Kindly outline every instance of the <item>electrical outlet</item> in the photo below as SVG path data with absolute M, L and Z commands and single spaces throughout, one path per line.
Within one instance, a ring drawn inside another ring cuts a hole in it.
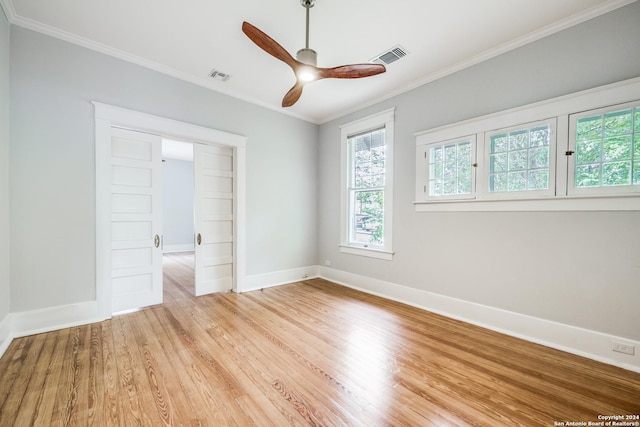
M 613 351 L 630 355 L 634 355 L 635 353 L 635 346 L 628 344 L 623 343 L 614 341 L 612 341 L 612 351 Z
M 325 265 L 327 266 L 331 266 L 331 261 L 329 260 L 325 260 Z

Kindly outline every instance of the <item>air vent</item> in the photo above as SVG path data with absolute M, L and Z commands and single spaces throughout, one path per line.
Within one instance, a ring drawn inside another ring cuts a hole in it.
M 408 53 L 405 49 L 398 45 L 388 50 L 374 58 L 369 62 L 381 64 L 388 65 L 400 59 L 408 54 Z
M 226 82 L 231 76 L 218 70 L 214 69 L 209 73 L 209 77 L 219 81 Z

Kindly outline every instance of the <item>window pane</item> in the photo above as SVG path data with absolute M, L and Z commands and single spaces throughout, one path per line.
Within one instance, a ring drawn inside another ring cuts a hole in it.
M 507 136 L 506 134 L 502 134 L 500 135 L 496 135 L 491 138 L 491 152 L 495 153 L 500 152 L 507 151 L 508 147 L 508 141 Z
M 601 140 L 593 140 L 589 141 L 578 142 L 576 146 L 576 164 L 587 164 L 596 163 L 601 161 Z
M 640 184 L 640 129 L 634 137 L 633 166 L 633 184 L 636 185 Z M 640 120 L 640 112 L 635 114 L 638 119 L 636 125 L 637 127 Z M 638 111 L 639 109 L 635 109 Z
M 631 161 L 626 161 L 624 162 L 620 162 L 604 163 L 602 166 L 602 185 L 606 186 L 627 185 L 631 185 Z
M 576 166 L 575 171 L 575 186 L 578 188 L 595 187 L 600 186 L 600 166 L 601 165 L 597 164 L 590 165 Z
M 508 191 L 521 191 L 527 189 L 527 181 L 526 172 L 522 171 L 523 172 L 514 172 L 508 173 Z
M 632 115 L 632 109 L 611 112 L 604 115 L 604 137 L 629 134 L 631 133 Z
M 599 116 L 588 117 L 580 119 L 577 122 L 576 137 L 577 141 L 581 141 L 598 138 L 602 138 L 602 116 L 598 115 Z
M 640 184 L 640 150 L 638 137 L 640 133 L 640 107 L 635 107 L 608 112 L 578 119 L 576 123 L 575 159 L 574 182 L 576 188 L 603 187 L 634 185 Z
M 548 190 L 550 185 L 549 180 L 551 129 L 550 125 L 545 125 L 519 129 L 490 136 L 489 169 L 489 192 L 537 190 Z
M 383 215 L 384 193 L 383 189 L 374 191 L 354 191 L 352 201 L 354 210 L 351 240 L 351 242 L 366 245 L 383 245 Z
M 507 191 L 507 173 L 499 173 L 490 175 L 489 182 L 490 191 L 493 192 Z
M 631 158 L 631 134 L 626 136 L 616 137 L 605 139 L 603 146 L 603 161 L 627 160 Z
M 385 164 L 384 129 L 353 137 L 348 142 L 354 146 L 353 157 L 353 188 L 362 188 L 379 187 L 384 186 Z
M 429 183 L 428 187 L 430 196 L 448 196 L 466 194 L 470 194 L 472 190 L 472 150 L 471 141 L 461 141 L 463 142 L 448 143 L 441 145 L 431 147 L 428 152 L 429 174 Z

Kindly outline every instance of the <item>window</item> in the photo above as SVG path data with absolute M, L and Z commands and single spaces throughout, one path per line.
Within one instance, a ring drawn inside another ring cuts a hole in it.
M 640 191 L 640 102 L 636 102 L 572 115 L 570 119 L 570 169 L 574 172 L 570 179 L 569 192 L 575 194 L 589 194 L 622 193 Z
M 341 127 L 343 169 L 342 178 L 342 191 L 341 252 L 390 260 L 392 256 L 391 242 L 393 144 L 393 110 L 388 110 L 379 114 L 345 125 Z
M 416 138 L 416 211 L 511 211 L 640 210 L 640 77 L 625 81 L 417 133 Z
M 427 160 L 428 178 L 428 198 L 451 198 L 461 199 L 474 197 L 475 185 L 475 151 L 476 139 L 475 135 L 431 145 L 425 155 Z
M 501 193 L 510 193 L 505 197 L 513 197 L 518 194 L 528 197 L 532 194 L 525 194 L 532 191 L 538 192 L 538 196 L 545 194 L 551 194 L 555 191 L 553 177 L 555 153 L 554 121 L 548 120 L 509 128 L 487 133 L 486 147 L 488 158 L 488 192 L 497 195 Z

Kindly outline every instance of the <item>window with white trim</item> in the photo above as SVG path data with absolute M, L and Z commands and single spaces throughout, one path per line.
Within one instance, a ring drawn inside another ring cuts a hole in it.
M 485 149 L 488 161 L 487 165 L 486 178 L 488 182 L 488 193 L 494 196 L 511 197 L 521 196 L 530 197 L 534 191 L 536 196 L 551 195 L 555 192 L 554 172 L 555 168 L 555 120 L 546 120 L 493 131 L 486 134 Z
M 430 145 L 425 154 L 427 161 L 428 184 L 425 188 L 428 197 L 432 199 L 442 198 L 457 199 L 467 199 L 475 197 L 475 168 L 476 135 L 446 141 Z
M 416 194 L 415 205 L 417 211 L 485 211 L 640 210 L 640 77 L 625 81 L 445 126 L 416 134 Z M 472 156 L 467 155 L 467 143 Z M 471 166 L 471 180 L 467 172 Z
M 640 191 L 640 101 L 570 115 L 569 151 L 572 155 L 569 164 L 569 169 L 575 172 L 570 178 L 569 194 L 584 194 L 627 193 Z
M 340 248 L 342 252 L 390 260 L 392 256 L 392 220 L 393 138 L 393 121 L 394 111 L 393 109 L 341 126 L 342 166 L 341 239 Z

